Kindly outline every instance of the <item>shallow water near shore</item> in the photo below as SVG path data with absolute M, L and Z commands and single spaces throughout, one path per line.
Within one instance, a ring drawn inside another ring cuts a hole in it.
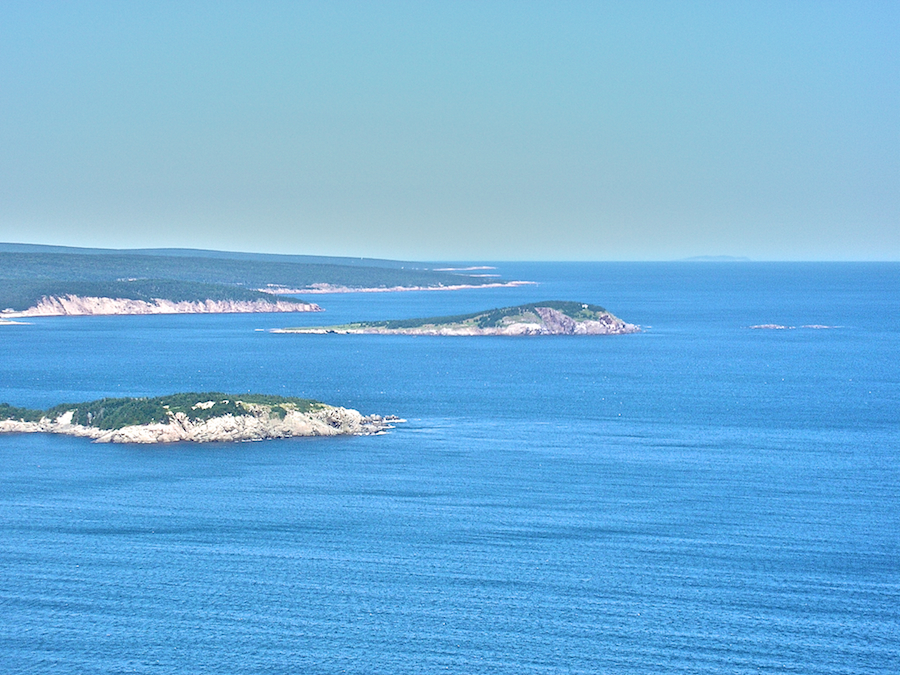
M 539 281 L 537 286 L 440 292 L 316 295 L 326 313 L 308 314 L 46 318 L 0 328 L 0 401 L 31 408 L 109 396 L 152 396 L 181 391 L 255 392 L 301 396 L 409 420 L 386 436 L 145 447 L 97 445 L 81 439 L 35 435 L 0 436 L 0 661 L 7 672 L 113 673 L 256 672 L 361 673 L 894 673 L 900 670 L 900 369 L 900 264 L 585 263 L 497 265 L 504 278 Z M 624 320 L 647 327 L 642 334 L 610 337 L 484 338 L 271 334 L 271 328 L 464 313 L 548 298 L 601 304 Z M 765 323 L 796 327 L 790 330 L 750 330 Z

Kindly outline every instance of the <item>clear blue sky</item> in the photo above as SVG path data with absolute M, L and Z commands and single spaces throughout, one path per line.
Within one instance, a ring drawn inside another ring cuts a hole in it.
M 172 246 L 431 260 L 651 260 L 722 254 L 764 259 L 900 260 L 900 2 L 754 1 L 748 2 L 485 2 L 17 2 L 0 3 L 0 241 L 119 247 Z

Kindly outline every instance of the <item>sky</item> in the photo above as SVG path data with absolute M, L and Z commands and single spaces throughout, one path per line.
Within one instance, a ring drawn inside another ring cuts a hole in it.
M 0 5 L 0 241 L 114 248 L 172 247 L 421 260 L 667 260 L 706 255 L 744 256 L 756 260 L 900 260 L 900 1 L 629 1 L 264 2 L 53 2 L 5 0 Z

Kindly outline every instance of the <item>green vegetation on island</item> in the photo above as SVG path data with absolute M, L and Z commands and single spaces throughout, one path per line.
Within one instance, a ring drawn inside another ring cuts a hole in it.
M 158 298 L 174 302 L 203 302 L 207 300 L 218 301 L 248 302 L 259 301 L 273 304 L 278 302 L 303 303 L 299 298 L 277 296 L 271 293 L 233 286 L 166 279 L 135 279 L 104 281 L 72 281 L 17 279 L 0 279 L 0 310 L 23 311 L 38 304 L 42 298 L 69 296 L 112 298 L 151 302 Z
M 277 290 L 298 290 L 326 287 L 357 289 L 369 288 L 473 286 L 496 283 L 498 279 L 429 269 L 425 266 L 388 261 L 196 251 L 174 249 L 139 252 L 0 244 L 0 310 L 22 311 L 33 306 L 43 297 L 71 295 L 97 297 L 112 297 L 138 300 L 159 299 L 174 301 L 233 300 L 263 300 L 275 303 Z
M 177 413 L 181 413 L 192 423 L 229 415 L 238 416 L 254 415 L 263 409 L 272 417 L 284 419 L 289 411 L 305 413 L 326 408 L 325 404 L 314 400 L 273 395 L 253 394 L 230 395 L 219 392 L 195 393 L 191 392 L 151 398 L 107 398 L 83 403 L 61 404 L 45 410 L 40 410 L 14 407 L 6 403 L 0 403 L 0 419 L 27 422 L 38 422 L 44 419 L 54 420 L 71 411 L 72 415 L 71 423 L 106 430 L 120 429 L 127 426 L 166 423 Z
M 568 301 L 546 301 L 504 308 L 500 308 L 454 316 L 378 321 L 360 322 L 349 324 L 353 326 L 394 329 L 416 328 L 428 325 L 435 326 L 464 325 L 469 323 L 482 329 L 499 327 L 503 322 L 540 322 L 541 318 L 536 312 L 537 307 L 554 309 L 576 320 L 584 320 L 595 319 L 607 311 L 601 306 Z
M 364 333 L 384 334 L 395 333 L 417 335 L 552 335 L 569 334 L 602 335 L 638 332 L 638 327 L 618 319 L 601 306 L 570 301 L 543 301 L 510 307 L 491 309 L 462 315 L 377 321 L 364 321 L 334 326 L 285 328 L 275 332 L 294 333 Z

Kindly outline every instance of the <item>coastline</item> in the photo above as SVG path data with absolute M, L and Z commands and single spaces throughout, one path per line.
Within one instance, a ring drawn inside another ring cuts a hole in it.
M 30 317 L 69 316 L 138 315 L 161 314 L 281 313 L 294 312 L 312 312 L 323 311 L 319 305 L 312 303 L 279 301 L 271 302 L 263 300 L 239 301 L 219 301 L 215 300 L 193 301 L 174 301 L 162 299 L 155 299 L 151 302 L 133 299 L 67 295 L 62 297 L 56 296 L 42 298 L 37 305 L 21 311 L 3 312 L 0 316 L 0 320 Z
M 272 333 L 326 334 L 357 334 L 435 336 L 511 336 L 588 335 L 594 336 L 631 334 L 641 332 L 641 328 L 634 324 L 627 323 L 605 310 L 596 311 L 587 318 L 574 318 L 556 309 L 546 306 L 535 306 L 533 312 L 527 311 L 512 318 L 508 318 L 488 324 L 479 322 L 487 313 L 478 314 L 455 320 L 436 320 L 422 319 L 415 325 L 395 326 L 372 323 L 354 323 L 342 325 L 272 329 Z M 507 313 L 521 308 L 506 308 Z M 585 310 L 589 305 L 582 305 Z
M 374 293 L 424 291 L 444 291 L 469 290 L 487 288 L 498 288 L 517 287 L 527 285 L 538 285 L 538 282 L 530 281 L 512 281 L 508 282 L 498 282 L 483 284 L 463 284 L 443 286 L 405 286 L 383 287 L 364 287 L 360 288 L 325 284 L 314 284 L 309 287 L 301 288 L 293 288 L 273 286 L 257 289 L 261 291 L 278 295 L 348 293 Z
M 444 327 L 431 327 L 396 329 L 390 329 L 371 327 L 360 328 L 339 326 L 330 327 L 290 328 L 272 329 L 267 332 L 278 334 L 302 334 L 375 335 L 442 336 L 465 337 L 494 336 L 507 337 L 558 336 L 566 335 L 579 336 L 602 336 L 632 334 L 642 332 L 640 327 L 632 324 L 610 327 L 605 325 L 577 327 L 570 332 L 548 330 L 539 324 L 526 324 L 522 323 L 500 328 Z

